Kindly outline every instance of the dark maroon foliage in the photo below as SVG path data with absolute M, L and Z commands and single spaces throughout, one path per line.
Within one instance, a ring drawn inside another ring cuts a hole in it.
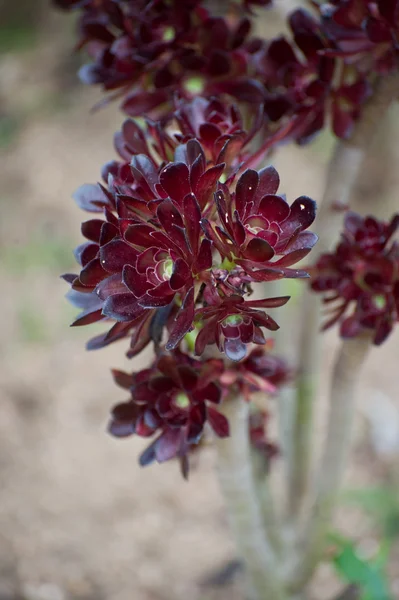
M 175 109 L 168 117 L 158 121 L 147 120 L 145 131 L 134 120 L 129 119 L 124 122 L 120 131 L 115 134 L 114 143 L 116 150 L 124 162 L 111 161 L 104 166 L 102 173 L 105 183 L 111 173 L 115 185 L 133 184 L 133 178 L 129 164 L 135 155 L 144 154 L 155 164 L 159 164 L 159 158 L 165 163 L 174 161 L 177 148 L 195 138 L 200 143 L 206 163 L 209 167 L 223 164 L 226 176 L 230 175 L 250 158 L 249 144 L 259 132 L 261 125 L 260 119 L 255 117 L 251 120 L 250 131 L 245 130 L 242 116 L 236 105 L 213 98 L 197 97 L 190 101 L 176 100 Z
M 269 395 L 274 395 L 280 386 L 284 385 L 292 376 L 291 372 L 287 365 L 286 361 L 281 357 L 271 354 L 270 351 L 273 347 L 273 340 L 266 340 L 266 344 L 257 347 L 249 354 L 247 358 L 239 363 L 225 369 L 220 379 L 227 392 L 233 385 L 237 385 L 240 392 L 247 401 L 250 401 L 251 397 L 254 392 L 262 392 Z
M 199 93 L 213 93 L 226 92 L 249 103 L 259 102 L 262 98 L 262 89 L 251 77 L 251 65 L 254 53 L 260 45 L 260 41 L 249 37 L 251 25 L 249 20 L 232 11 L 230 20 L 213 16 L 201 0 L 174 0 L 170 2 L 163 0 L 89 0 L 85 2 L 55 2 L 63 8 L 80 8 L 79 29 L 79 47 L 85 47 L 93 61 L 81 68 L 80 77 L 85 83 L 102 85 L 105 90 L 119 90 L 124 98 L 122 108 L 129 116 L 138 116 L 150 112 L 171 100 L 176 92 L 186 98 Z M 254 2 L 246 2 L 247 7 Z
M 221 388 L 214 382 L 223 370 L 223 363 L 219 360 L 198 361 L 178 351 L 168 354 L 161 354 L 150 368 L 129 375 L 119 371 L 114 371 L 114 378 L 120 386 L 130 391 L 132 397 L 129 401 L 117 405 L 113 408 L 109 431 L 117 437 L 125 437 L 135 434 L 142 437 L 158 436 L 141 455 L 139 463 L 143 466 L 149 464 L 155 460 L 161 463 L 175 457 L 181 458 L 184 475 L 188 473 L 187 453 L 191 445 L 196 444 L 200 441 L 205 423 L 208 422 L 218 437 L 225 437 L 229 435 L 229 428 L 227 420 L 215 407 L 221 402 Z
M 339 322 L 341 335 L 345 338 L 355 337 L 362 329 L 374 329 L 374 343 L 378 345 L 385 341 L 398 319 L 399 309 L 399 245 L 391 239 L 399 227 L 399 215 L 395 215 L 389 223 L 378 221 L 373 217 L 362 217 L 350 211 L 346 216 L 344 234 L 334 253 L 322 255 L 313 269 L 311 286 L 314 291 L 325 294 L 324 302 L 331 307 L 332 315 L 324 325 L 325 329 Z
M 215 197 L 220 225 L 212 226 L 207 219 L 203 219 L 203 225 L 220 254 L 229 261 L 233 260 L 239 266 L 255 281 L 266 281 L 276 277 L 274 273 L 287 277 L 307 276 L 305 274 L 289 268 L 308 254 L 317 240 L 317 236 L 305 230 L 312 224 L 315 217 L 315 202 L 307 197 L 299 197 L 290 207 L 284 197 L 276 195 L 279 185 L 279 175 L 273 167 L 267 167 L 258 172 L 249 168 L 241 175 L 233 192 L 226 186 L 220 185 Z
M 281 36 L 271 41 L 264 53 L 262 63 L 264 82 L 268 91 L 265 107 L 266 113 L 273 122 L 288 118 L 290 123 L 288 136 L 304 144 L 326 126 L 327 119 L 330 115 L 334 134 L 345 139 L 350 136 L 355 120 L 359 117 L 362 105 L 369 95 L 371 89 L 363 71 L 348 65 L 342 65 L 342 60 L 329 52 L 336 47 L 334 38 L 328 34 L 320 20 L 303 9 L 297 9 L 289 17 L 289 24 L 292 34 L 292 41 Z
M 358 66 L 365 74 L 372 71 L 384 75 L 398 68 L 399 0 L 330 0 L 329 4 L 321 5 L 320 10 L 323 26 L 328 36 L 334 39 L 334 49 L 327 52 L 331 56 L 344 58 L 347 63 Z
M 298 49 L 281 39 L 266 43 L 251 36 L 250 19 L 256 7 L 269 5 L 271 0 L 236 0 L 228 3 L 228 15 L 213 17 L 212 3 L 190 0 L 54 0 L 61 9 L 78 11 L 79 48 L 85 48 L 92 60 L 80 70 L 83 81 L 100 84 L 123 102 L 122 109 L 131 117 L 145 117 L 144 127 L 128 118 L 113 139 L 119 159 L 110 161 L 101 169 L 102 183 L 82 185 L 75 194 L 76 203 L 92 216 L 81 225 L 85 242 L 74 251 L 80 273 L 63 276 L 72 287 L 67 297 L 82 311 L 73 325 L 80 326 L 103 321 L 111 328 L 89 341 L 88 349 L 98 349 L 126 337 L 131 339 L 127 356 L 132 358 L 152 342 L 155 354 L 152 366 L 131 375 L 114 370 L 115 381 L 132 394 L 129 400 L 114 407 L 109 432 L 119 437 L 134 435 L 155 438 L 139 459 L 142 465 L 180 458 L 184 476 L 188 471 L 188 451 L 200 442 L 206 422 L 220 438 L 229 435 L 228 421 L 215 407 L 223 399 L 228 403 L 231 386 L 237 387 L 247 401 L 255 391 L 272 394 L 288 375 L 284 362 L 268 355 L 264 330 L 275 331 L 279 326 L 267 312 L 286 303 L 288 296 L 251 300 L 254 285 L 283 278 L 306 278 L 309 274 L 296 266 L 313 248 L 318 236 L 308 231 L 315 218 L 315 202 L 303 195 L 290 204 L 278 193 L 279 175 L 272 166 L 257 170 L 274 144 L 289 137 L 303 142 L 320 128 L 331 103 L 335 123 L 343 122 L 335 106 L 342 97 L 352 120 L 366 91 L 357 89 L 357 96 L 341 81 L 337 89 L 333 66 L 339 58 L 322 55 L 319 51 L 333 47 L 318 23 L 304 13 L 295 14 L 291 23 Z M 274 449 L 265 436 L 265 422 L 250 423 L 250 436 L 269 461 Z M 339 135 L 348 133 L 340 126 L 334 126 Z M 227 358 L 208 358 L 218 351 Z M 242 111 L 231 99 L 244 104 Z
M 269 0 L 246 0 L 230 3 L 230 13 L 224 17 L 214 17 L 202 0 L 174 1 L 169 3 L 164 0 L 95 0 L 77 1 L 59 0 L 55 3 L 64 8 L 80 8 L 79 32 L 80 36 L 79 47 L 85 47 L 93 60 L 82 68 L 81 77 L 86 83 L 99 84 L 123 100 L 122 108 L 130 116 L 169 114 L 175 97 L 185 100 L 200 95 L 227 95 L 250 105 L 253 113 L 261 115 L 270 144 L 274 145 L 284 139 L 293 139 L 301 143 L 309 141 L 331 121 L 334 134 L 341 139 L 350 137 L 363 105 L 372 93 L 377 76 L 384 76 L 398 68 L 399 0 L 336 0 L 314 3 L 315 14 L 303 9 L 294 10 L 288 17 L 291 37 L 278 36 L 265 41 L 252 37 L 250 19 L 253 7 L 270 5 Z M 239 6 L 247 8 L 249 15 L 243 16 Z
M 274 168 L 268 167 L 259 172 L 249 169 L 237 175 L 241 164 L 239 151 L 248 140 L 248 135 L 242 130 L 239 113 L 232 107 L 228 109 L 218 101 L 198 99 L 177 111 L 185 134 L 173 141 L 157 123 L 151 123 L 147 135 L 132 121 L 127 121 L 116 138 L 116 147 L 126 163 L 110 162 L 102 171 L 108 180 L 108 187 L 89 185 L 81 186 L 74 198 L 83 209 L 101 214 L 83 223 L 82 232 L 88 241 L 77 248 L 76 257 L 82 268 L 78 277 L 69 276 L 74 294 L 71 299 L 84 309 L 74 325 L 84 325 L 105 319 L 115 322 L 109 333 L 91 340 L 89 348 L 97 348 L 128 335 L 132 336 L 129 356 L 133 356 L 152 340 L 157 344 L 161 342 L 164 329 L 168 331 L 167 349 L 176 348 L 185 335 L 195 327 L 200 330 L 195 345 L 196 353 L 200 355 L 208 344 L 215 344 L 233 360 L 239 360 L 245 356 L 248 343 L 264 344 L 263 327 L 274 330 L 279 326 L 262 310 L 283 305 L 289 298 L 276 298 L 253 301 L 245 300 L 253 283 L 288 277 L 306 277 L 308 273 L 291 267 L 307 255 L 318 237 L 307 230 L 315 218 L 315 203 L 307 197 L 298 198 L 290 207 L 283 197 L 276 195 L 280 179 Z M 190 137 L 197 131 L 203 144 Z M 175 162 L 166 162 L 173 151 Z M 204 115 L 208 120 L 201 124 Z

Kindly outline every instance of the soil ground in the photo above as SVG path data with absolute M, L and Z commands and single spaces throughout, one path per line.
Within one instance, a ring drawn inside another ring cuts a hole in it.
M 114 155 L 111 140 L 122 119 L 113 105 L 93 115 L 90 110 L 100 94 L 74 84 L 75 59 L 69 59 L 70 37 L 63 35 L 63 18 L 51 17 L 51 32 L 30 48 L 15 48 L 0 55 L 0 273 L 2 281 L 0 355 L 0 600 L 242 600 L 239 580 L 219 589 L 209 589 L 200 583 L 236 556 L 213 468 L 215 455 L 209 446 L 196 458 L 189 482 L 182 481 L 176 463 L 141 470 L 136 463 L 141 440 L 114 440 L 104 432 L 110 406 L 124 397 L 123 391 L 116 389 L 110 376 L 109 367 L 140 367 L 145 357 L 127 364 L 122 343 L 96 353 L 87 353 L 83 346 L 90 332 L 67 328 L 74 313 L 63 298 L 66 287 L 57 275 L 75 268 L 71 249 L 80 242 L 79 225 L 85 218 L 69 197 L 81 183 L 97 181 L 100 166 Z M 385 485 L 399 459 L 397 369 L 399 334 L 395 333 L 384 348 L 375 351 L 366 366 L 359 391 L 358 427 L 345 487 Z M 331 141 L 325 137 L 305 150 L 287 146 L 275 160 L 289 199 L 304 192 L 317 200 L 321 195 L 324 169 L 331 149 Z M 360 199 L 368 209 L 378 201 L 380 214 L 387 216 L 397 201 L 398 170 L 391 167 L 397 163 L 398 148 L 382 155 L 382 137 L 364 168 L 365 176 Z M 364 554 L 375 552 L 377 528 L 359 509 L 342 506 L 336 520 L 342 532 L 357 539 Z M 330 568 L 322 566 L 312 591 L 312 600 L 328 600 L 340 586 Z M 392 590 L 399 598 L 399 550 L 393 549 L 390 570 Z M 323 353 L 324 371 L 327 375 L 336 345 L 335 334 L 327 334 Z M 377 457 L 365 415 L 372 416 L 371 431 L 381 454 Z M 317 438 L 323 438 L 323 412 L 321 408 Z M 397 112 L 389 124 L 398 131 Z

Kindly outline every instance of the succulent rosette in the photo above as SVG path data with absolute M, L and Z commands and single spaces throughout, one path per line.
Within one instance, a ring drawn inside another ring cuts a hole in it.
M 363 71 L 342 63 L 342 59 L 335 55 L 336 46 L 335 40 L 323 26 L 323 21 L 304 9 L 297 9 L 289 15 L 288 22 L 292 35 L 292 40 L 282 36 L 273 39 L 262 53 L 260 65 L 267 94 L 265 109 L 267 116 L 278 125 L 288 119 L 290 126 L 285 134 L 301 143 L 306 143 L 325 127 L 330 119 L 334 134 L 341 138 L 350 137 L 354 124 L 360 114 L 362 106 L 372 91 Z
M 145 128 L 140 127 L 133 119 L 127 119 L 114 137 L 114 147 L 123 162 L 113 160 L 103 166 L 102 178 L 107 183 L 109 175 L 112 175 L 114 184 L 118 184 L 119 188 L 133 184 L 134 180 L 130 165 L 133 156 L 144 154 L 157 166 L 160 160 L 164 163 L 173 162 L 177 147 L 185 144 L 192 139 L 198 140 L 204 153 L 204 158 L 208 167 L 223 164 L 226 177 L 235 172 L 250 156 L 249 146 L 254 137 L 259 133 L 262 123 L 258 115 L 250 118 L 249 131 L 245 129 L 243 117 L 236 105 L 222 101 L 214 97 L 197 97 L 189 101 L 175 98 L 175 110 L 167 117 L 158 122 L 147 119 Z
M 270 353 L 274 345 L 272 339 L 266 341 L 264 345 L 255 347 L 243 361 L 230 367 L 226 366 L 220 380 L 227 391 L 232 385 L 236 385 L 246 401 L 250 401 L 253 392 L 262 392 L 268 395 L 275 395 L 280 386 L 284 385 L 293 376 L 286 362 L 282 357 Z
M 324 326 L 324 330 L 339 322 L 341 335 L 345 338 L 355 337 L 361 330 L 374 330 L 374 344 L 381 345 L 390 334 L 399 317 L 399 247 L 397 242 L 392 239 L 399 226 L 399 215 L 395 215 L 390 222 L 379 221 L 372 216 L 364 217 L 350 211 L 346 216 L 344 230 L 341 240 L 334 252 L 322 255 L 312 270 L 311 288 L 316 292 L 324 294 L 324 301 L 332 313 Z
M 207 422 L 218 437 L 225 437 L 230 433 L 227 419 L 216 408 L 222 397 L 221 388 L 214 381 L 223 372 L 223 361 L 213 359 L 200 362 L 179 351 L 175 352 L 158 356 L 150 368 L 131 374 L 114 371 L 114 377 L 117 384 L 130 391 L 131 397 L 129 401 L 117 405 L 113 408 L 109 429 L 112 434 L 118 437 L 126 437 L 134 434 L 143 437 L 158 436 L 140 456 L 140 464 L 144 466 L 156 461 L 161 463 L 176 457 L 181 458 L 183 473 L 187 476 L 188 469 L 187 454 L 191 446 L 199 443 Z
M 200 0 L 136 0 L 57 0 L 59 7 L 79 11 L 79 47 L 85 47 L 93 60 L 80 71 L 85 82 L 98 84 L 123 100 L 123 109 L 130 117 L 113 137 L 117 158 L 106 163 L 101 170 L 102 183 L 82 185 L 74 195 L 77 204 L 91 215 L 81 228 L 85 241 L 75 250 L 79 273 L 64 275 L 71 288 L 68 298 L 82 311 L 73 324 L 78 327 L 102 321 L 108 330 L 88 341 L 88 349 L 97 349 L 127 337 L 131 343 L 126 355 L 131 359 L 152 343 L 155 356 L 150 367 L 131 374 L 113 371 L 116 382 L 131 393 L 129 399 L 113 408 L 109 431 L 116 436 L 152 437 L 152 443 L 139 458 L 142 465 L 179 458 L 185 475 L 188 471 L 188 452 L 200 442 L 207 423 L 220 438 L 229 434 L 228 421 L 216 407 L 222 398 L 228 402 L 229 381 L 249 400 L 254 391 L 273 393 L 286 374 L 285 363 L 267 356 L 265 332 L 278 330 L 279 325 L 268 312 L 287 303 L 289 296 L 275 297 L 263 286 L 264 297 L 250 297 L 258 284 L 284 278 L 307 278 L 309 273 L 297 264 L 307 256 L 318 239 L 309 229 L 315 218 L 316 202 L 304 195 L 290 203 L 279 191 L 279 175 L 273 166 L 259 167 L 272 147 L 289 135 L 302 142 L 320 128 L 319 114 L 326 114 L 336 58 L 321 56 L 318 51 L 331 46 L 317 23 L 301 13 L 292 20 L 297 42 L 303 55 L 282 40 L 266 44 L 251 36 L 249 19 L 242 14 L 271 3 L 267 0 L 231 1 L 227 18 L 213 16 Z M 272 451 L 262 422 L 253 427 L 256 446 L 270 458 Z M 321 93 L 309 91 L 318 80 L 326 83 Z M 273 114 L 272 99 L 283 100 L 279 108 L 280 114 Z M 238 108 L 231 98 L 246 105 Z M 135 116 L 144 117 L 140 125 Z
M 240 10 L 232 12 L 230 19 L 213 16 L 201 0 L 172 1 L 158 0 L 123 0 L 119 2 L 108 0 L 82 2 L 63 0 L 56 0 L 56 4 L 65 9 L 80 9 L 79 28 L 79 48 L 85 47 L 92 60 L 89 64 L 83 66 L 80 72 L 81 79 L 87 84 L 101 84 L 105 90 L 124 97 L 122 108 L 129 116 L 140 116 L 155 110 L 167 111 L 174 94 L 178 92 L 180 96 L 188 98 L 201 92 L 208 94 L 226 92 L 246 102 L 260 104 L 263 98 L 263 89 L 253 78 L 253 56 L 261 44 L 260 40 L 250 37 L 251 22 L 239 14 Z
M 72 300 L 86 308 L 74 324 L 83 325 L 104 319 L 116 321 L 109 333 L 92 341 L 90 347 L 97 347 L 133 333 L 130 356 L 154 338 L 161 339 L 164 326 L 168 331 L 167 349 L 176 348 L 185 335 L 195 327 L 200 329 L 195 346 L 197 353 L 202 353 L 206 346 L 214 343 L 234 361 L 245 357 L 247 343 L 265 343 L 261 328 L 278 329 L 277 323 L 263 310 L 285 304 L 287 297 L 250 301 L 245 298 L 251 291 L 251 284 L 286 277 L 306 277 L 308 273 L 291 267 L 309 253 L 318 237 L 307 230 L 315 218 L 315 202 L 306 197 L 300 197 L 290 206 L 283 197 L 276 194 L 279 183 L 278 174 L 272 166 L 258 172 L 248 168 L 242 174 L 229 170 L 224 162 L 214 165 L 212 152 L 207 154 L 197 139 L 191 139 L 185 144 L 176 145 L 173 162 L 156 162 L 151 153 L 134 155 L 128 167 L 130 174 L 122 185 L 120 177 L 114 179 L 109 166 L 109 187 L 85 185 L 74 196 L 83 209 L 104 214 L 104 219 L 94 218 L 82 224 L 82 232 L 88 241 L 77 248 L 76 256 L 82 267 L 79 276 L 67 276 L 73 288 Z M 135 149 L 148 150 L 149 143 L 143 138 L 138 141 Z M 221 147 L 222 158 L 226 147 L 233 138 L 228 138 Z M 81 300 L 81 294 L 92 294 L 86 301 Z M 121 169 L 127 171 L 127 162 Z
M 327 51 L 330 56 L 343 58 L 349 64 L 366 73 L 374 72 L 385 75 L 397 69 L 398 58 L 399 4 L 398 0 L 331 0 L 320 6 L 320 10 L 323 27 L 327 35 L 334 40 L 335 49 Z

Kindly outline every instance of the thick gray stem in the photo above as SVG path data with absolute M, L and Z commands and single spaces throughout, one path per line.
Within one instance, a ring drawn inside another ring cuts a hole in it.
M 249 405 L 241 397 L 229 397 L 221 407 L 230 424 L 230 438 L 217 439 L 218 465 L 219 478 L 231 524 L 239 552 L 245 564 L 250 600 L 286 600 L 283 588 L 279 562 L 277 561 L 271 541 L 266 537 L 261 509 L 256 491 L 251 460 L 251 451 L 248 433 L 248 421 Z
M 255 490 L 259 503 L 266 535 L 276 555 L 279 556 L 282 554 L 282 547 L 281 524 L 279 516 L 276 512 L 274 499 L 271 486 L 270 478 L 265 467 L 265 458 L 257 449 L 252 449 L 251 456 L 254 473 Z
M 299 565 L 293 581 L 294 589 L 300 590 L 308 582 L 323 554 L 326 533 L 328 532 L 336 498 L 345 468 L 348 461 L 355 404 L 355 393 L 361 370 L 370 348 L 372 335 L 368 332 L 353 339 L 344 341 L 338 354 L 333 373 L 329 401 L 328 429 L 323 453 L 316 479 L 316 497 L 308 524 L 303 537 Z
M 356 123 L 352 137 L 348 140 L 338 142 L 327 172 L 324 196 L 316 220 L 316 230 L 320 238 L 315 250 L 318 255 L 330 250 L 338 238 L 342 224 L 344 211 L 348 206 L 359 178 L 360 169 L 373 137 L 392 102 L 399 96 L 399 74 L 385 76 L 377 82 L 373 95 L 364 108 L 361 119 Z M 321 301 L 319 295 L 304 290 L 302 325 L 299 350 L 298 386 L 294 409 L 293 438 L 290 455 L 288 459 L 289 468 L 288 495 L 291 516 L 295 519 L 300 515 L 307 493 L 311 468 L 311 458 L 313 415 L 313 404 L 318 385 L 318 375 L 321 365 L 321 338 L 320 334 L 321 316 Z

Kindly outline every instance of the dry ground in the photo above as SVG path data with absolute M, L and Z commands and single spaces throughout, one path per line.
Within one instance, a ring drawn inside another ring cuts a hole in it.
M 197 462 L 188 483 L 182 481 L 175 463 L 141 470 L 135 461 L 142 442 L 137 440 L 117 441 L 104 433 L 109 407 L 125 395 L 113 385 L 108 368 L 125 366 L 123 343 L 97 353 L 86 353 L 84 343 L 89 331 L 68 330 L 73 312 L 63 299 L 65 285 L 57 275 L 74 267 L 71 249 L 80 242 L 79 223 L 84 217 L 70 199 L 71 192 L 83 182 L 96 181 L 100 165 L 113 156 L 111 138 L 121 119 L 114 106 L 92 116 L 88 111 L 98 97 L 95 92 L 79 88 L 71 92 L 68 70 L 62 61 L 67 44 L 54 42 L 60 22 L 55 18 L 53 35 L 46 37 L 34 52 L 0 55 L 0 110 L 17 128 L 6 128 L 0 155 L 1 334 L 0 339 L 0 600 L 183 600 L 242 599 L 239 584 L 219 591 L 205 590 L 198 584 L 211 572 L 235 556 L 213 468 L 213 451 L 207 448 Z M 359 393 L 359 406 L 366 406 L 382 420 L 383 435 L 377 440 L 396 439 L 393 424 L 397 416 L 397 361 L 399 337 L 396 333 L 384 348 L 374 352 L 365 369 Z M 305 193 L 318 199 L 321 195 L 323 170 L 331 147 L 327 139 L 305 150 L 286 148 L 276 160 L 288 197 Z M 348 487 L 382 481 L 387 470 L 385 462 L 378 461 L 364 435 L 361 415 L 347 482 Z M 389 173 L 388 184 L 370 186 L 370 177 L 365 177 L 364 196 L 394 204 L 399 174 L 386 168 L 398 158 L 395 151 L 389 160 L 370 159 L 365 171 L 373 171 L 373 181 L 381 182 L 381 172 Z M 340 510 L 339 521 L 346 532 L 363 541 L 363 551 L 373 551 L 374 531 L 359 510 Z M 328 600 L 338 585 L 328 567 L 321 569 L 312 600 Z M 331 361 L 336 339 L 330 334 L 326 339 L 324 359 L 326 370 Z M 398 571 L 392 559 L 392 584 L 399 598 Z

